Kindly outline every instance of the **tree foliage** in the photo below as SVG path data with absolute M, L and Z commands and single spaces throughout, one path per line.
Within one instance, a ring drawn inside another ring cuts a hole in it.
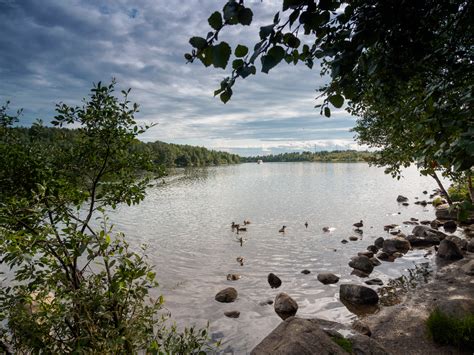
M 473 116 L 474 78 L 473 62 L 474 58 L 474 3 L 464 0 L 423 0 L 419 1 L 401 0 L 356 0 L 282 0 L 282 8 L 268 24 L 260 27 L 259 37 L 251 50 L 239 44 L 235 47 L 231 74 L 223 80 L 215 92 L 224 103 L 230 99 L 235 82 L 257 72 L 259 57 L 261 72 L 266 73 L 282 62 L 295 64 L 303 63 L 310 68 L 319 62 L 321 74 L 329 76 L 329 84 L 319 89 L 325 101 L 319 106 L 321 114 L 330 117 L 332 107 L 345 109 L 359 117 L 355 130 L 359 142 L 382 151 L 373 163 L 386 166 L 396 177 L 400 172 L 400 167 L 417 163 L 424 173 L 432 175 L 438 170 L 455 178 L 470 174 L 474 161 L 474 120 Z M 205 53 L 216 44 L 221 31 L 228 26 L 249 24 L 240 22 L 238 15 L 241 11 L 250 11 L 242 1 L 228 0 L 222 12 L 234 11 L 238 17 L 224 16 L 222 23 L 215 27 L 200 44 L 184 56 L 188 61 L 201 60 L 206 66 L 214 63 Z
M 310 162 L 363 162 L 374 157 L 375 154 L 368 152 L 361 152 L 353 150 L 346 150 L 344 151 L 332 151 L 310 152 L 309 151 L 301 152 L 283 153 L 275 155 L 255 156 L 243 158 L 241 159 L 245 162 L 256 162 L 260 160 L 264 162 L 297 162 L 301 161 Z
M 167 346 L 186 348 L 188 352 L 196 352 L 207 347 L 207 331 L 179 334 L 174 330 L 162 328 L 162 319 L 157 313 L 163 305 L 163 297 L 151 298 L 149 290 L 157 286 L 154 269 L 148 262 L 143 250 L 138 247 L 130 247 L 121 233 L 115 232 L 106 215 L 106 211 L 123 203 L 136 204 L 142 201 L 151 178 L 146 172 L 153 171 L 152 157 L 143 150 L 136 149 L 138 142 L 136 137 L 148 128 L 136 125 L 134 117 L 139 107 L 128 100 L 128 91 L 122 91 L 122 101 L 114 95 L 115 82 L 108 85 L 96 84 L 82 107 L 72 107 L 65 104 L 56 105 L 58 114 L 52 123 L 60 128 L 52 131 L 37 123 L 28 132 L 10 127 L 19 117 L 8 115 L 6 106 L 0 110 L 0 172 L 0 255 L 2 263 L 10 268 L 1 284 L 0 293 L 0 313 L 2 342 L 10 345 L 15 353 L 132 353 L 147 349 L 152 353 L 167 352 Z M 73 135 L 61 126 L 74 125 L 79 126 Z

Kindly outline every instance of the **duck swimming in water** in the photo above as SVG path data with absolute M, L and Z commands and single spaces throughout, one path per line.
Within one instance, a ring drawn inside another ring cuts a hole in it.
M 354 223 L 353 226 L 357 228 L 359 228 L 363 227 L 363 222 L 361 219 L 360 222 Z
M 322 228 L 323 232 L 330 232 L 330 228 L 328 227 L 324 227 Z
M 308 227 L 308 223 L 307 220 L 304 224 L 307 229 Z
M 286 226 L 282 226 L 282 227 L 279 231 L 280 233 L 284 233 L 286 228 Z

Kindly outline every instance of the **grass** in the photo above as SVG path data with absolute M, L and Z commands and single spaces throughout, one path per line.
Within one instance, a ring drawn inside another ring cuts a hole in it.
M 332 340 L 347 352 L 350 353 L 352 353 L 352 343 L 347 339 L 343 337 L 331 337 Z
M 474 349 L 474 315 L 467 315 L 462 318 L 455 318 L 442 313 L 440 310 L 436 309 L 430 314 L 426 324 L 431 338 L 437 343 L 444 345 L 453 345 L 461 348 Z

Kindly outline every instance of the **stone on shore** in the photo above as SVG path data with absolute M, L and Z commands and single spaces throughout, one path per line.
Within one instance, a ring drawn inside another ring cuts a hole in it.
M 232 287 L 228 287 L 228 288 L 222 290 L 216 294 L 215 299 L 216 301 L 226 303 L 234 302 L 237 298 L 238 294 L 236 289 Z
M 378 248 L 374 245 L 368 245 L 366 249 L 374 254 L 376 254 L 378 252 L 379 248 Z
M 441 241 L 437 254 L 437 256 L 446 260 L 458 260 L 463 258 L 461 251 L 457 245 L 453 241 L 445 239 L 446 240 Z
M 316 320 L 306 319 L 291 317 L 284 321 L 265 338 L 251 351 L 251 355 L 312 355 L 316 354 L 323 355 L 327 355 L 331 354 L 338 355 L 348 355 L 345 351 L 331 339 L 319 325 Z
M 341 284 L 340 287 L 340 299 L 348 302 L 353 304 L 362 305 L 374 305 L 378 303 L 379 297 L 377 293 L 371 288 L 359 285 L 351 284 Z
M 285 293 L 281 293 L 277 295 L 275 299 L 274 306 L 275 311 L 278 315 L 278 316 L 284 320 L 290 317 L 295 315 L 298 309 L 298 306 L 295 300 L 293 300 L 290 296 Z
M 339 281 L 339 277 L 336 275 L 332 273 L 319 273 L 317 277 L 318 281 L 319 281 L 324 284 L 333 284 L 338 282 Z
M 384 240 L 382 251 L 390 255 L 395 253 L 397 252 L 406 253 L 411 247 L 410 242 L 404 238 L 402 237 L 394 237 L 396 238 L 392 238 Z
M 351 258 L 351 261 L 349 262 L 349 266 L 353 268 L 361 271 L 367 274 L 370 274 L 373 270 L 374 266 L 371 262 L 369 258 L 366 256 L 358 256 Z
M 419 237 L 414 235 L 410 235 L 406 238 L 410 243 L 412 246 L 417 247 L 425 247 L 435 245 L 439 245 L 440 241 L 439 237 L 433 234 L 431 234 L 425 237 Z
M 456 220 L 457 218 L 457 211 L 455 210 L 449 210 L 449 204 L 444 204 L 436 207 L 435 214 L 437 219 L 448 220 Z
M 373 258 L 370 258 L 371 263 L 375 266 L 377 266 L 381 265 L 381 262 L 375 257 L 371 257 Z
M 351 326 L 354 330 L 363 335 L 370 337 L 372 333 L 369 327 L 364 323 L 358 320 L 356 320 Z
M 439 238 L 439 240 L 440 240 L 444 239 L 447 235 L 444 233 L 436 229 L 423 225 L 418 225 L 420 226 L 415 226 L 413 230 L 412 229 L 412 234 L 418 237 L 422 238 L 433 237 L 435 236 Z
M 462 268 L 461 268 L 464 273 L 471 276 L 474 276 L 474 260 L 470 260 L 469 262 L 462 266 Z
M 271 272 L 268 276 L 268 283 L 270 284 L 271 288 L 278 288 L 281 286 L 282 282 L 280 278 L 274 274 L 272 273 Z

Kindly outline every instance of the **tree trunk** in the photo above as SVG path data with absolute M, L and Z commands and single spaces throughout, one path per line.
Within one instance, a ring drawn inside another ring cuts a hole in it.
M 474 191 L 472 181 L 472 176 L 470 172 L 467 173 L 468 186 L 468 190 L 471 203 L 474 203 Z
M 430 175 L 434 178 L 438 185 L 443 195 L 446 199 L 449 205 L 452 206 L 452 201 L 447 191 L 442 184 L 435 171 L 433 171 Z

